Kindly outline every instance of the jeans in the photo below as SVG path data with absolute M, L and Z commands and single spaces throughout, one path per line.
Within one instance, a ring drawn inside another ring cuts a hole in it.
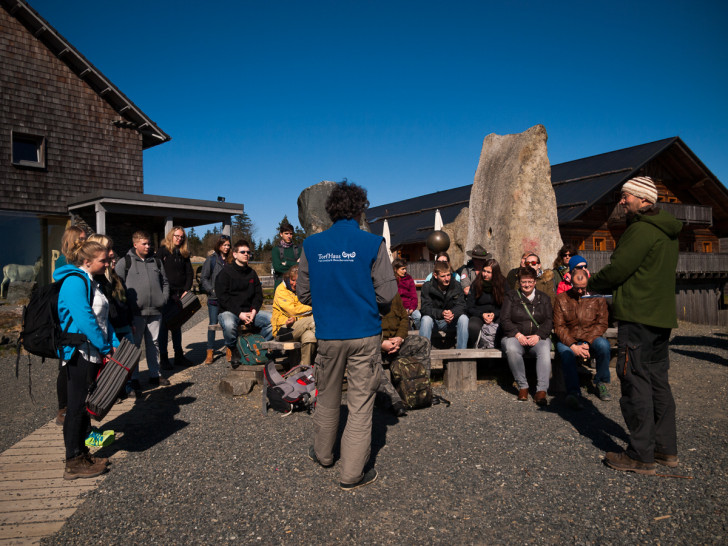
M 517 384 L 519 389 L 526 389 L 528 388 L 523 357 L 527 352 L 537 358 L 536 368 L 537 376 L 537 391 L 547 391 L 549 386 L 551 370 L 550 340 L 541 339 L 532 347 L 523 347 L 515 337 L 505 337 L 502 342 L 502 347 L 505 352 L 510 369 Z
M 163 317 L 162 319 L 159 337 L 159 345 L 160 355 L 164 357 L 168 356 L 168 333 L 171 333 L 173 348 L 175 355 L 184 353 L 182 346 L 182 333 L 181 328 L 168 329 Z
M 413 323 L 414 328 L 415 330 L 419 330 L 421 322 L 421 316 L 422 318 L 421 312 L 417 309 L 410 314 L 410 317 Z
M 218 314 L 218 320 L 222 328 L 225 345 L 230 348 L 234 347 L 238 337 L 238 328 L 240 321 L 238 316 L 229 311 L 225 311 Z M 271 317 L 271 313 L 264 311 L 259 311 L 255 316 L 253 323 L 255 327 L 260 329 L 260 335 L 267 341 L 273 340 L 272 332 Z
M 466 349 L 468 340 L 468 324 L 469 320 L 467 315 L 463 314 L 458 317 L 456 323 L 448 323 L 443 319 L 434 319 L 429 315 L 422 316 L 419 331 L 419 335 L 430 341 L 432 333 L 433 328 L 439 331 L 456 331 L 456 349 Z
M 135 316 L 133 320 L 134 332 L 134 342 L 137 347 L 141 346 L 142 337 L 144 338 L 147 364 L 150 378 L 155 378 L 160 376 L 159 365 L 159 335 L 162 318 L 160 314 L 155 316 Z M 132 379 L 138 379 L 139 375 L 139 369 L 137 366 L 132 375 Z
M 76 350 L 70 360 L 63 367 L 63 371 L 67 378 L 67 390 L 68 394 L 66 416 L 64 420 L 63 432 L 66 460 L 71 459 L 86 451 L 85 440 L 91 427 L 89 414 L 85 409 L 85 402 L 89 387 L 96 377 L 100 365 L 88 361 Z
M 208 302 L 209 325 L 214 325 L 218 324 L 219 305 L 210 305 Z M 208 329 L 207 336 L 207 349 L 214 349 L 215 335 L 215 330 Z
M 577 370 L 577 363 L 576 356 L 570 348 L 561 342 L 556 342 L 556 350 L 560 356 L 567 394 L 580 394 L 579 382 Z M 596 358 L 596 367 L 597 371 L 594 380 L 594 384 L 603 383 L 610 383 L 610 377 L 609 363 L 610 357 L 610 346 L 608 341 L 602 337 L 597 337 L 590 347 L 590 355 Z M 577 342 L 581 344 L 586 342 Z

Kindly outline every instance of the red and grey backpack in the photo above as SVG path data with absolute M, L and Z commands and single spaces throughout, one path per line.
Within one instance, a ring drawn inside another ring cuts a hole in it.
M 265 388 L 267 392 L 267 402 L 265 410 L 269 407 L 286 415 L 291 413 L 295 410 L 304 410 L 310 413 L 313 408 L 317 394 L 314 376 L 314 370 L 312 366 L 300 365 L 294 367 L 284 374 L 279 373 L 275 366 L 275 362 L 270 361 L 264 367 Z

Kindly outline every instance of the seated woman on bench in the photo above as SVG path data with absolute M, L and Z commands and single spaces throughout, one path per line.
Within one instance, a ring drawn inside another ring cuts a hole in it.
M 312 307 L 301 303 L 296 294 L 296 290 L 298 274 L 298 265 L 293 265 L 283 276 L 283 281 L 278 286 L 275 291 L 273 303 L 272 318 L 273 336 L 277 339 L 284 340 L 281 336 L 282 332 L 287 331 L 291 336 L 292 341 L 301 342 L 301 365 L 312 365 L 317 345 L 317 340 L 315 334 L 315 325 L 312 313 Z
M 500 317 L 505 337 L 501 343 L 507 358 L 510 369 L 518 386 L 518 401 L 527 401 L 529 388 L 526 376 L 523 355 L 528 353 L 536 357 L 537 386 L 533 401 L 541 407 L 548 404 L 546 393 L 549 384 L 551 369 L 551 349 L 550 334 L 553 326 L 552 305 L 549 296 L 535 288 L 537 273 L 532 267 L 520 267 L 517 273 L 519 288 L 506 293 Z
M 506 280 L 501 272 L 499 264 L 496 259 L 488 259 L 477 275 L 466 298 L 466 312 L 469 318 L 468 329 L 469 338 L 468 347 L 476 347 L 476 342 L 481 341 L 477 348 L 495 348 L 495 336 L 498 326 L 502 306 L 506 289 Z

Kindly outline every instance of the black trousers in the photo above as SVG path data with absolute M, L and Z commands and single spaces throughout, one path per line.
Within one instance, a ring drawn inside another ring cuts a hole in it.
M 664 454 L 677 455 L 676 421 L 676 407 L 668 380 L 669 360 L 668 343 L 671 329 L 667 328 L 659 328 L 636 323 L 620 321 L 618 327 L 618 349 L 617 374 L 621 382 L 621 395 L 620 404 L 623 416 L 630 433 L 630 442 L 626 453 L 634 459 L 647 463 L 654 463 L 654 452 L 658 451 Z
M 97 375 L 99 364 L 92 363 L 83 358 L 77 349 L 72 358 L 64 367 L 67 373 L 67 391 L 68 395 L 66 416 L 64 421 L 63 430 L 66 459 L 70 459 L 77 456 L 86 451 L 85 440 L 91 429 L 90 416 L 85 409 L 85 402 L 89 387 Z

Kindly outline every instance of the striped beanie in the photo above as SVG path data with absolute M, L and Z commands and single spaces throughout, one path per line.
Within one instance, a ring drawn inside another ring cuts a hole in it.
M 653 204 L 657 202 L 658 195 L 656 187 L 650 176 L 639 176 L 630 179 L 622 186 L 622 192 L 625 192 L 639 198 L 643 198 Z

